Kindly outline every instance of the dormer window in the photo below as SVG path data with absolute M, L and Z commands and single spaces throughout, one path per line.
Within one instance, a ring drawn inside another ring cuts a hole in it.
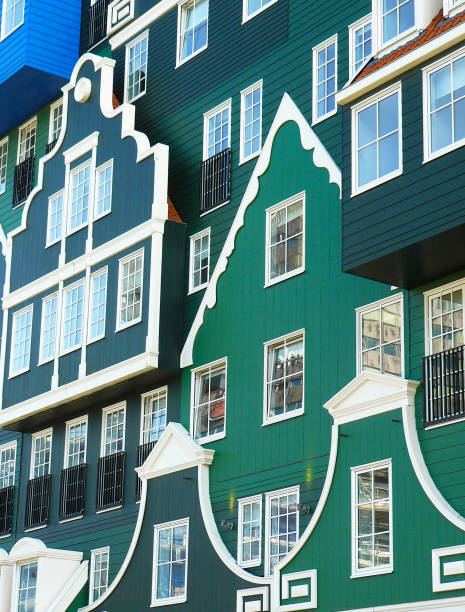
M 397 38 L 415 26 L 415 4 L 414 0 L 382 0 L 382 45 L 385 45 Z

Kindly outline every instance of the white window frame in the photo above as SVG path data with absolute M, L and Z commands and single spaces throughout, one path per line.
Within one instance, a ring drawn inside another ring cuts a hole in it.
M 0 140 L 0 148 L 3 148 L 6 144 L 6 151 L 5 156 L 6 158 L 4 166 L 5 170 L 5 181 L 3 184 L 3 190 L 0 191 L 0 195 L 2 195 L 6 190 L 6 183 L 8 175 L 8 158 L 9 144 L 9 140 L 8 136 Z M 0 189 L 2 184 L 3 183 L 0 183 Z M 0 168 L 1 170 L 1 166 L 0 164 Z
M 51 473 L 52 458 L 53 442 L 53 427 L 52 427 L 33 433 L 31 437 L 31 444 L 30 467 L 29 480 L 34 479 L 35 455 L 34 448 L 36 438 L 44 437 L 50 435 L 50 457 L 47 475 Z
M 229 120 L 228 139 L 228 143 L 224 150 L 231 147 L 231 113 L 232 99 L 230 98 L 203 114 L 203 162 L 211 157 L 208 154 L 208 148 L 209 120 L 216 115 L 221 112 L 225 110 L 229 110 Z
M 265 576 L 270 576 L 270 542 L 269 542 L 271 535 L 271 499 L 278 496 L 296 494 L 296 545 L 298 544 L 299 538 L 299 512 L 298 505 L 300 501 L 300 485 L 294 486 L 265 493 L 265 552 L 264 556 L 265 568 Z M 287 554 L 293 549 L 291 548 Z
M 90 568 L 89 575 L 89 604 L 92 604 L 94 601 L 98 601 L 92 598 L 93 594 L 95 577 L 95 557 L 100 554 L 107 554 L 107 586 L 104 592 L 108 589 L 109 583 L 109 569 L 110 551 L 110 547 L 109 546 L 91 550 Z
M 35 132 L 35 137 L 33 151 L 34 149 L 34 157 L 37 143 L 37 118 L 36 116 L 22 124 L 18 129 L 17 155 L 17 164 L 22 163 L 20 160 L 21 155 L 20 154 L 20 145 L 22 137 L 22 132 L 28 129 L 29 127 L 34 126 Z M 25 158 L 23 161 L 29 158 Z
M 144 253 L 145 249 L 144 247 L 119 259 L 118 272 L 118 288 L 117 299 L 116 322 L 116 326 L 115 330 L 118 331 L 125 329 L 142 321 L 143 299 L 144 277 Z M 122 324 L 120 322 L 121 294 L 121 288 L 122 290 L 121 282 L 122 278 L 121 277 L 123 265 L 129 261 L 138 257 L 140 255 L 142 256 L 141 279 L 140 308 L 140 313 L 139 317 L 129 322 Z
M 463 308 L 463 312 L 465 316 L 465 278 L 462 278 L 447 284 L 436 287 L 423 293 L 424 299 L 424 324 L 425 352 L 425 356 L 429 356 L 433 354 L 432 347 L 432 341 L 430 324 L 431 320 L 430 315 L 430 307 L 431 299 L 449 291 L 453 291 L 462 288 L 464 301 Z M 464 343 L 465 341 L 465 319 L 464 321 Z
M 2 488 L 7 488 L 10 486 L 14 486 L 15 483 L 16 473 L 17 451 L 17 442 L 18 441 L 14 440 L 1 445 L 0 446 L 0 458 L 2 452 L 12 449 L 14 449 L 15 453 L 15 459 L 13 463 L 12 480 L 12 485 L 8 485 L 8 487 L 4 487 Z M 3 489 L 1 488 L 0 488 L 1 491 Z M 1 467 L 1 462 L 0 465 Z
M 100 457 L 110 456 L 115 453 L 108 454 L 110 455 L 105 454 L 105 418 L 108 413 L 119 411 L 120 409 L 124 409 L 124 422 L 122 443 L 122 447 L 121 451 L 115 451 L 118 452 L 125 452 L 126 432 L 127 421 L 126 416 L 126 401 L 123 401 L 106 407 L 102 409 L 101 441 L 100 452 Z
M 364 371 L 362 368 L 362 315 L 375 310 L 380 310 L 384 307 L 397 302 L 400 302 L 401 334 L 400 338 L 401 344 L 401 372 L 400 376 L 402 379 L 405 375 L 405 355 L 404 320 L 404 302 L 402 293 L 395 294 L 355 309 L 356 315 L 356 337 L 357 346 L 356 357 L 357 361 L 356 366 L 356 374 L 359 375 Z M 390 343 L 380 343 L 380 347 Z
M 237 500 L 238 506 L 238 531 L 237 554 L 237 561 L 240 566 L 244 568 L 255 567 L 260 566 L 262 562 L 262 534 L 263 528 L 262 523 L 263 511 L 262 494 L 251 496 L 240 499 Z M 248 504 L 252 504 L 254 503 L 259 503 L 260 509 L 260 519 L 259 548 L 259 558 L 255 560 L 244 561 L 242 557 L 242 540 L 243 518 L 244 506 Z
M 0 43 L 18 29 L 24 22 L 24 15 L 26 6 L 26 0 L 24 0 L 23 5 L 23 11 L 22 20 L 8 32 L 5 32 L 5 28 L 6 18 L 5 19 L 6 11 L 6 2 L 7 1 L 3 0 L 2 5 L 1 31 Z
M 15 567 L 13 583 L 13 591 L 11 599 L 13 604 L 12 610 L 17 611 L 19 604 L 19 598 L 21 578 L 21 571 L 23 567 L 33 565 L 37 565 L 37 573 L 34 604 L 34 609 L 37 609 L 37 599 L 39 588 L 39 569 L 40 565 L 38 557 L 33 557 L 21 562 L 14 564 Z
M 240 125 L 240 154 L 239 165 L 240 165 L 260 155 L 263 143 L 263 120 L 262 122 L 263 114 L 263 79 L 260 80 L 247 87 L 240 92 L 241 98 Z M 244 155 L 245 135 L 245 97 L 259 87 L 261 91 L 260 110 L 260 145 L 257 151 L 248 156 Z
M 168 386 L 164 386 L 145 393 L 141 394 L 141 410 L 140 433 L 140 445 L 147 443 L 148 442 L 144 442 L 144 433 L 149 430 L 144 430 L 145 408 L 146 401 L 150 401 L 156 397 L 165 396 L 166 408 L 166 423 L 165 430 L 168 423 Z
M 62 291 L 61 306 L 61 320 L 60 349 L 60 357 L 81 348 L 83 344 L 85 324 L 86 294 L 86 285 L 85 278 L 82 278 L 77 281 L 64 287 Z M 66 296 L 68 292 L 79 287 L 81 284 L 83 287 L 83 299 L 82 316 L 81 339 L 80 343 L 64 349 L 65 326 L 66 304 Z
M 392 500 L 392 461 L 391 458 L 350 468 L 351 470 L 351 529 L 352 571 L 351 578 L 357 578 L 367 576 L 391 573 L 393 572 L 393 553 L 394 549 L 393 545 Z M 357 499 L 358 501 L 357 480 L 358 474 L 372 470 L 381 469 L 388 467 L 389 481 L 389 531 L 390 553 L 390 564 L 381 566 L 375 566 L 365 569 L 358 568 L 358 548 L 357 544 L 358 526 Z
M 156 607 L 187 602 L 188 578 L 189 541 L 189 517 L 187 517 L 182 519 L 154 525 L 154 542 L 153 551 L 152 574 L 152 582 L 151 607 Z M 179 527 L 180 526 L 186 526 L 186 547 L 185 570 L 185 586 L 184 593 L 182 596 L 157 599 L 156 595 L 157 591 L 157 579 L 158 557 L 158 533 L 166 529 Z
M 190 433 L 193 439 L 200 445 L 222 439 L 226 437 L 227 415 L 227 396 L 228 374 L 228 361 L 227 356 L 203 365 L 191 370 L 191 391 L 190 414 Z M 225 381 L 224 404 L 224 428 L 223 432 L 218 433 L 203 437 L 204 438 L 195 439 L 194 423 L 195 423 L 195 389 L 197 376 L 207 372 L 211 372 L 212 370 L 221 369 L 223 366 L 225 370 Z
M 361 71 L 373 55 L 374 49 L 373 24 L 371 13 L 348 26 L 349 32 L 349 78 L 352 79 Z M 371 42 L 372 46 L 370 55 L 365 58 L 359 69 L 355 69 L 356 58 L 355 55 L 355 35 L 357 30 L 369 24 L 371 22 L 372 30 Z
M 97 167 L 95 171 L 95 186 L 94 209 L 94 220 L 97 220 L 111 213 L 112 209 L 113 182 L 114 173 L 114 169 L 113 158 Z M 98 178 L 99 172 L 106 170 L 111 167 L 111 171 L 110 192 L 109 196 L 110 198 L 110 205 L 109 209 L 99 214 L 98 211 L 98 207 L 99 199 L 98 195 L 99 183 Z
M 31 355 L 32 347 L 32 343 L 33 309 L 34 304 L 31 304 L 17 311 L 12 314 L 11 338 L 10 341 L 10 355 L 9 378 L 17 376 L 29 371 L 30 367 Z M 16 330 L 16 322 L 19 316 L 28 313 L 26 312 L 31 311 L 31 335 L 29 341 L 29 355 L 27 367 L 21 369 L 16 371 L 13 370 L 14 354 L 14 338 Z
M 93 197 L 94 193 L 93 183 L 94 165 L 91 158 L 87 158 L 85 161 L 69 171 L 69 185 L 67 203 L 67 236 L 72 235 L 88 225 L 94 206 Z M 72 202 L 73 180 L 74 175 L 86 169 L 86 167 L 89 167 L 89 187 L 88 198 L 87 219 L 88 220 L 73 228 L 71 227 L 72 217 Z
M 64 453 L 64 461 L 63 465 L 64 469 L 71 467 L 69 464 L 69 431 L 71 427 L 78 425 L 85 424 L 86 426 L 86 432 L 85 441 L 86 441 L 84 453 L 84 459 L 82 463 L 77 465 L 85 464 L 86 462 L 88 442 L 88 415 L 84 415 L 65 422 L 66 428 L 65 438 Z
M 312 125 L 315 125 L 337 114 L 338 110 L 338 105 L 336 101 L 336 95 L 338 91 L 338 35 L 335 34 L 312 48 L 312 64 L 313 68 L 312 89 Z M 331 111 L 324 114 L 325 115 L 318 116 L 318 53 L 333 44 L 335 45 L 335 71 L 334 75 L 335 83 L 335 89 L 334 93 L 335 101 L 335 108 Z
M 46 248 L 47 248 L 61 241 L 63 237 L 63 228 L 65 213 L 65 200 L 64 189 L 62 189 L 57 192 L 51 195 L 48 199 L 47 227 L 46 232 Z M 50 234 L 51 212 L 51 203 L 60 197 L 62 198 L 62 217 L 61 222 L 60 237 L 50 241 Z
M 50 110 L 49 127 L 48 144 L 59 138 L 63 125 L 63 96 L 50 105 Z M 53 113 L 60 105 L 62 106 L 61 123 L 60 129 L 58 133 L 54 139 L 53 136 Z
M 363 101 L 351 107 L 351 124 L 352 136 L 351 140 L 352 172 L 352 191 L 351 198 L 371 189 L 403 174 L 403 136 L 402 113 L 402 85 L 400 81 Z M 358 186 L 358 113 L 368 107 L 388 97 L 394 93 L 398 93 L 398 130 L 399 152 L 399 168 L 362 186 Z
M 38 366 L 54 360 L 55 357 L 58 351 L 59 343 L 59 338 L 57 334 L 58 330 L 58 321 L 60 316 L 59 307 L 60 306 L 59 299 L 59 295 L 58 291 L 48 295 L 42 299 L 41 324 L 40 335 L 39 358 Z M 44 330 L 45 308 L 46 303 L 56 298 L 57 304 L 56 313 L 55 336 L 55 346 L 54 351 L 52 356 L 44 358 L 43 353 L 43 338 Z
M 447 18 L 453 17 L 464 9 L 465 0 L 458 0 L 454 5 L 454 0 L 444 0 L 443 13 L 444 11 L 444 17 Z
M 306 192 L 304 191 L 287 199 L 277 203 L 265 210 L 266 218 L 265 258 L 265 288 L 277 284 L 302 273 L 305 272 L 305 252 L 306 230 Z M 302 239 L 302 265 L 296 269 L 270 280 L 271 250 L 271 215 L 280 209 L 285 208 L 301 200 L 303 201 L 302 224 L 303 222 Z
M 209 227 L 195 234 L 190 237 L 190 245 L 189 268 L 189 294 L 192 294 L 204 289 L 208 286 L 210 279 L 210 262 L 211 240 L 211 228 Z M 194 287 L 194 254 L 193 250 L 195 241 L 201 239 L 206 236 L 208 236 L 208 277 L 206 282 Z
M 106 315 L 108 291 L 108 266 L 103 267 L 90 275 L 88 303 L 88 311 L 87 322 L 88 326 L 87 333 L 87 344 L 90 344 L 104 338 L 106 330 Z M 102 333 L 92 338 L 92 311 L 94 304 L 94 297 L 93 284 L 96 278 L 105 274 L 106 274 L 106 280 L 104 304 L 103 331 Z
M 148 72 L 149 47 L 148 44 L 149 30 L 146 30 L 132 40 L 126 45 L 125 52 L 125 65 L 124 88 L 124 101 L 129 103 L 133 103 L 145 94 L 147 90 L 148 78 L 147 72 Z M 145 38 L 147 39 L 147 59 L 145 79 L 145 88 L 143 92 L 139 92 L 139 94 L 133 98 L 129 98 L 129 58 L 130 50 Z
M 194 0 L 183 0 L 178 3 L 177 30 L 176 66 L 176 68 L 181 66 L 204 51 L 208 48 L 210 12 L 210 0 L 207 0 L 207 25 L 206 44 L 202 47 L 193 52 L 193 53 L 184 59 L 181 59 L 182 45 L 182 38 L 183 32 L 181 32 L 181 26 L 183 19 L 183 11 L 191 4 L 193 4 Z
M 408 29 L 388 41 L 383 42 L 383 0 L 373 0 L 373 28 L 372 33 L 373 37 L 376 42 L 373 46 L 373 51 L 383 56 L 392 50 L 398 47 L 405 42 L 414 37 L 418 30 L 418 19 L 419 15 L 418 2 L 422 2 L 425 0 L 414 0 L 414 25 Z
M 243 7 L 242 24 L 244 24 L 266 10 L 271 6 L 277 3 L 279 0 L 271 0 L 266 4 L 261 6 L 261 8 L 250 14 L 248 14 L 248 0 L 243 0 Z

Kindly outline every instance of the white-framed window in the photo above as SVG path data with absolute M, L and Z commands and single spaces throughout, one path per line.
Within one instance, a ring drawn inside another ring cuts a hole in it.
M 64 289 L 63 296 L 63 314 L 62 337 L 62 354 L 72 351 L 80 347 L 82 343 L 83 320 L 84 310 L 84 300 L 85 286 L 84 279 Z
M 20 26 L 21 26 L 24 21 L 24 16 L 25 0 L 4 0 L 3 5 L 2 13 L 1 36 L 2 40 L 10 34 Z
M 182 64 L 208 47 L 208 24 L 209 0 L 187 0 L 178 4 L 178 23 L 177 46 L 177 66 Z
M 443 6 L 444 16 L 450 18 L 454 16 L 463 9 L 465 4 L 465 0 L 444 0 Z
M 264 408 L 263 423 L 266 424 L 298 416 L 304 413 L 304 331 L 302 330 L 264 344 L 265 365 Z
M 50 474 L 51 460 L 52 439 L 53 429 L 49 427 L 49 429 L 34 433 L 32 436 L 31 447 L 31 456 L 30 479 L 36 478 Z
M 148 31 L 146 31 L 132 41 L 126 47 L 126 68 L 125 91 L 125 98 L 127 102 L 132 102 L 145 94 L 147 85 L 148 44 Z
M 192 400 L 191 417 L 191 432 L 195 440 L 202 443 L 225 437 L 226 412 L 227 359 L 222 359 L 196 369 L 192 371 L 192 383 L 191 396 Z
M 17 442 L 13 441 L 0 446 L 0 490 L 14 485 L 15 477 L 16 456 Z
M 19 567 L 19 576 L 17 596 L 17 612 L 34 612 L 36 608 L 36 595 L 37 587 L 38 565 L 37 561 L 21 564 Z
M 210 228 L 206 229 L 190 237 L 190 255 L 189 294 L 200 290 L 206 287 L 209 281 L 210 253 Z
M 301 273 L 305 271 L 305 193 L 301 193 L 275 205 L 266 210 L 266 229 L 265 286 L 271 285 Z
M 125 402 L 102 409 L 102 426 L 101 455 L 102 457 L 121 452 L 125 450 L 125 426 L 126 406 Z
M 279 1 L 277 0 L 243 0 L 243 17 L 242 22 L 244 23 L 257 15 L 266 9 L 270 6 Z
M 295 545 L 297 541 L 299 532 L 299 513 L 298 509 L 299 497 L 299 486 L 294 486 L 289 488 L 267 493 L 265 495 L 265 571 L 267 576 L 271 576 L 275 565 L 284 558 Z
M 18 133 L 18 138 L 17 161 L 18 164 L 35 155 L 36 134 L 37 120 L 34 116 L 34 118 L 19 128 Z
M 39 363 L 44 363 L 54 359 L 56 351 L 56 335 L 57 323 L 58 301 L 58 294 L 55 293 L 42 299 L 42 314 L 41 327 Z
M 372 54 L 373 49 L 372 38 L 372 15 L 370 14 L 349 26 L 349 70 L 350 78 L 353 78 Z
M 248 567 L 259 566 L 261 562 L 262 517 L 262 496 L 260 495 L 238 500 L 238 550 L 237 556 L 239 565 L 243 567 Z
M 262 110 L 263 82 L 260 81 L 241 91 L 241 109 L 240 132 L 240 163 L 246 162 L 260 154 L 262 143 Z
M 32 320 L 33 320 L 33 305 L 31 305 L 13 314 L 12 329 L 12 337 L 10 355 L 10 377 L 26 372 L 29 368 L 31 348 Z
M 425 351 L 427 355 L 435 354 L 464 345 L 464 316 L 465 294 L 465 281 L 462 279 L 455 282 L 425 293 L 425 330 L 426 344 Z
M 88 221 L 91 187 L 91 161 L 89 160 L 74 169 L 70 172 L 70 200 L 69 220 L 68 233 L 73 233 L 86 225 Z
M 91 550 L 91 557 L 89 577 L 89 604 L 95 601 L 104 594 L 108 587 L 109 577 L 109 561 L 110 547 L 104 547 L 102 548 Z
M 143 270 L 144 262 L 144 250 L 142 249 L 119 260 L 119 274 L 118 293 L 117 316 L 117 330 L 123 329 L 141 321 L 142 315 Z
M 353 195 L 360 193 L 395 177 L 402 173 L 402 129 L 401 106 L 401 83 L 394 86 L 375 95 L 352 108 L 352 185 Z
M 393 568 L 392 543 L 392 498 L 391 475 L 391 459 L 362 466 L 351 468 L 352 486 L 352 576 L 359 576 L 391 572 Z
M 230 99 L 204 114 L 203 160 L 205 160 L 213 156 L 230 147 L 231 115 L 231 99 Z
M 337 34 L 313 48 L 313 124 L 317 123 L 337 113 L 337 108 L 335 99 L 337 90 Z
M 98 219 L 111 211 L 112 193 L 113 163 L 113 159 L 96 169 L 96 186 L 95 209 L 95 218 Z
M 105 268 L 91 275 L 90 284 L 90 295 L 89 316 L 88 343 L 101 339 L 105 336 L 106 305 L 107 295 L 107 288 L 108 270 Z
M 391 44 L 401 38 L 415 28 L 415 0 L 376 0 L 378 4 L 377 8 L 379 17 L 378 27 L 380 44 L 378 46 L 381 48 Z
M 158 441 L 166 428 L 167 422 L 167 386 L 147 393 L 145 393 L 141 396 L 142 403 L 141 426 L 141 430 L 140 443 L 143 444 Z
M 357 344 L 358 348 L 357 361 L 357 374 L 368 371 L 399 376 L 403 376 L 404 369 L 403 364 L 403 298 L 402 293 L 357 309 Z
M 423 69 L 424 130 L 424 149 L 425 161 L 438 157 L 465 144 L 465 52 L 462 50 Z
M 0 195 L 4 193 L 6 188 L 7 171 L 8 151 L 8 137 L 0 141 Z
M 155 606 L 181 603 L 187 601 L 188 542 L 189 538 L 189 517 L 177 521 L 161 524 L 154 526 L 154 549 L 152 583 L 152 598 L 151 605 Z
M 50 246 L 61 240 L 62 235 L 63 215 L 63 189 L 49 198 L 48 203 L 47 239 L 46 246 Z
M 63 115 L 63 97 L 58 100 L 50 105 L 50 112 L 49 135 L 49 144 L 57 140 L 60 134 L 62 125 Z
M 64 469 L 74 467 L 86 463 L 87 441 L 88 419 L 87 415 L 66 422 L 66 434 L 64 460 Z

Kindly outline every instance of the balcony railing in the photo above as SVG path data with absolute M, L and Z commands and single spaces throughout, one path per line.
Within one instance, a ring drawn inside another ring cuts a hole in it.
M 465 347 L 461 346 L 428 356 L 423 359 L 423 380 L 424 386 L 423 409 L 423 420 L 425 427 L 465 417 L 465 402 L 464 353 Z
M 123 451 L 99 458 L 98 467 L 97 499 L 96 503 L 97 511 L 104 510 L 116 506 L 120 506 L 123 501 L 124 467 L 125 452 Z
M 46 144 L 46 154 L 48 154 L 54 147 L 58 139 L 59 138 L 57 138 Z
M 200 214 L 206 212 L 228 201 L 230 197 L 231 169 L 231 149 L 226 149 L 202 162 L 200 169 Z
M 66 519 L 84 515 L 85 503 L 86 464 L 80 464 L 62 470 L 61 478 L 60 501 L 60 509 L 59 513 L 60 519 Z
M 111 0 L 97 0 L 89 9 L 88 34 L 88 46 L 91 47 L 106 36 L 107 24 L 107 10 Z
M 14 486 L 9 486 L 11 487 L 6 487 L 0 490 L 0 537 L 11 533 L 12 529 L 13 508 L 13 504 L 15 488 Z
M 51 475 L 46 475 L 29 480 L 27 486 L 26 512 L 25 517 L 25 529 L 46 525 L 48 521 L 49 509 L 50 487 Z
M 153 448 L 155 447 L 156 441 L 151 441 L 138 446 L 137 467 L 142 466 L 145 461 Z M 141 492 L 141 480 L 137 475 L 136 490 L 136 500 L 140 500 Z
M 35 156 L 30 156 L 15 166 L 14 173 L 13 206 L 16 206 L 25 200 L 33 188 L 34 180 Z

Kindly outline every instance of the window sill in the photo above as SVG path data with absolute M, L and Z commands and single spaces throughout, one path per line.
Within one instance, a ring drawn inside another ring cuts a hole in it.
M 55 245 L 60 243 L 61 241 L 61 236 L 60 238 L 55 240 L 52 242 L 47 242 L 46 244 L 46 248 L 48 248 Z
M 80 516 L 73 517 L 66 519 L 62 519 L 58 521 L 60 525 L 61 524 L 62 524 L 71 522 L 82 519 L 84 515 L 78 515 Z
M 3 31 L 2 32 L 0 39 L 0 42 L 2 42 L 11 35 L 19 28 L 24 24 L 24 18 L 23 21 L 16 26 L 10 31 L 6 34 L 5 35 Z
M 77 227 L 72 229 L 68 229 L 66 236 L 68 237 L 74 234 L 87 227 L 88 225 L 88 221 L 84 223 Z
M 154 601 L 152 600 L 150 608 L 151 607 L 156 607 L 183 603 L 187 602 L 187 598 L 188 597 L 184 596 L 183 597 L 171 598 L 164 600 L 158 600 Z
M 403 45 L 410 40 L 416 37 L 419 31 L 419 30 L 416 26 L 412 26 L 414 27 L 410 28 L 396 37 L 391 39 L 385 43 L 380 46 L 375 55 L 376 58 L 381 58 L 385 56 L 392 51 Z
M 64 349 L 60 352 L 59 357 L 62 357 L 66 355 L 82 348 L 82 343 L 79 343 L 81 344 L 75 346 Z
M 215 434 L 207 437 L 194 439 L 199 445 L 201 445 L 216 441 L 225 438 L 226 436 L 225 432 L 220 432 L 222 433 Z
M 312 127 L 337 114 L 338 110 L 337 105 L 336 104 L 336 108 L 332 111 L 320 117 L 313 117 L 312 123 Z M 338 94 L 335 90 L 334 95 Z
M 278 0 L 272 0 L 272 1 L 262 7 L 250 15 L 243 14 L 242 25 L 250 21 L 257 16 L 266 10 L 270 7 L 278 2 Z
M 196 293 L 202 290 L 206 289 L 206 288 L 208 285 L 209 281 L 207 281 L 207 282 L 195 288 L 190 288 L 188 295 L 191 295 Z
M 351 579 L 355 579 L 367 577 L 393 573 L 393 567 L 394 566 L 390 565 L 385 567 L 379 568 L 370 569 L 365 572 L 356 573 L 352 573 L 350 577 Z
M 47 527 L 48 525 L 49 524 L 45 524 L 38 526 L 29 528 L 24 530 L 25 533 L 27 533 L 43 529 Z
M 199 49 L 186 58 L 182 60 L 177 59 L 175 69 L 177 69 L 187 63 L 192 59 L 204 51 L 208 48 L 208 42 L 205 46 Z
M 94 221 L 94 222 L 99 220 L 105 217 L 111 213 L 111 207 L 110 209 L 99 214 L 95 214 L 93 219 Z
M 135 325 L 141 322 L 142 320 L 141 316 L 140 318 L 125 324 L 121 326 L 119 326 L 115 329 L 115 333 L 117 333 Z
M 256 152 L 249 156 L 245 158 L 241 155 L 240 158 L 238 166 L 239 165 L 240 166 L 254 159 L 260 155 L 262 147 L 260 145 L 260 149 Z
M 464 10 L 465 6 L 465 0 L 464 2 L 460 2 L 457 6 L 451 7 L 448 8 L 447 11 L 444 11 L 444 18 L 451 18 L 458 14 L 459 13 Z
M 96 510 L 96 514 L 103 514 L 111 511 L 120 509 L 122 508 L 122 504 L 121 504 L 107 508 L 99 510 Z
M 432 161 L 457 149 L 465 146 L 465 138 L 458 141 L 447 146 L 432 153 L 428 153 L 423 160 L 423 164 L 427 164 L 428 162 Z M 429 134 L 426 138 L 429 140 Z
M 103 334 L 99 336 L 94 338 L 89 339 L 86 344 L 89 345 L 94 344 L 94 343 L 99 341 L 105 338 L 105 334 Z
M 29 371 L 31 369 L 28 367 L 13 373 L 14 372 L 10 372 L 8 378 L 9 380 L 21 375 Z
M 42 360 L 38 361 L 37 366 L 39 367 L 46 364 L 54 362 L 55 356 L 52 357 Z
M 126 93 L 124 97 L 125 103 L 132 104 L 139 99 L 145 95 L 146 91 L 146 88 L 144 91 L 139 93 L 138 95 L 133 98 L 130 99 L 126 97 Z
M 357 189 L 352 188 L 351 198 L 359 195 L 376 187 L 397 177 L 403 175 L 403 169 L 401 168 L 394 171 L 389 174 L 367 184 L 361 187 L 355 188 Z
M 242 568 L 247 569 L 245 568 L 259 567 L 261 564 L 261 560 L 256 560 L 258 561 L 244 562 L 238 562 L 238 565 Z
M 305 272 L 305 267 L 303 266 L 285 275 L 283 275 L 272 280 L 266 282 L 264 286 L 265 289 L 269 287 L 273 286 L 279 283 L 294 277 Z
M 269 425 L 301 416 L 305 414 L 304 408 L 290 411 L 274 417 L 268 419 L 262 423 L 262 428 Z
M 229 204 L 230 200 L 228 198 L 228 200 L 199 214 L 199 217 L 203 217 L 219 209 L 228 204 Z
M 8 538 L 12 536 L 12 533 L 8 533 L 10 534 L 5 534 L 0 536 L 0 540 Z

